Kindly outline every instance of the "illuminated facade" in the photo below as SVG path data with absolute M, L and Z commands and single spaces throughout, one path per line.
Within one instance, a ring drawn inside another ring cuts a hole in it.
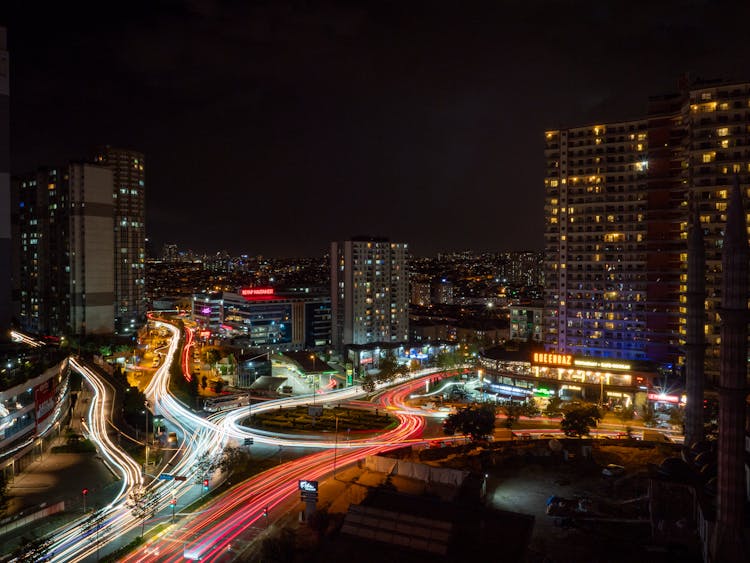
M 545 223 L 545 305 L 544 340 L 546 349 L 598 357 L 641 359 L 646 357 L 643 335 L 645 327 L 646 255 L 643 243 L 646 233 L 647 122 L 638 120 L 546 132 Z
M 735 174 L 748 197 L 750 189 L 750 84 L 696 83 L 675 94 L 650 98 L 648 116 L 642 120 L 550 131 L 546 132 L 545 219 L 545 305 L 544 344 L 548 350 L 624 359 L 647 359 L 666 364 L 681 363 L 687 323 L 686 296 L 687 240 L 690 200 L 697 206 L 706 244 L 706 303 L 707 375 L 715 377 L 718 373 L 720 318 L 722 237 L 731 182 Z
M 112 194 L 115 211 L 114 233 L 115 249 L 114 265 L 116 308 L 115 314 L 117 332 L 123 334 L 133 333 L 144 321 L 146 309 L 145 276 L 145 260 L 146 256 L 145 243 L 145 164 L 144 155 L 140 152 L 104 146 L 100 149 L 95 158 L 96 163 L 109 167 L 112 172 L 114 189 Z
M 499 391 L 490 385 L 491 390 L 498 391 L 502 395 L 506 393 L 545 397 L 557 396 L 564 399 L 582 399 L 608 406 L 641 406 L 648 402 L 670 402 L 676 404 L 683 400 L 680 396 L 663 394 L 654 389 L 655 365 L 649 362 L 619 360 L 540 351 L 527 354 L 490 348 L 479 356 L 479 365 L 484 371 L 484 378 L 502 387 Z
M 86 334 L 114 332 L 114 324 L 113 231 L 112 172 L 104 167 L 75 162 L 67 167 L 42 169 L 14 180 L 12 194 L 13 258 L 13 290 L 14 314 L 21 328 L 36 334 Z
M 542 341 L 543 333 L 543 319 L 544 307 L 540 305 L 511 305 L 509 309 L 510 311 L 510 340 L 526 341 L 530 340 L 538 343 Z
M 358 237 L 350 240 L 331 243 L 331 283 L 332 327 L 333 347 L 342 352 L 347 345 L 362 345 L 382 343 L 406 343 L 408 339 L 408 313 L 409 297 L 408 274 L 406 266 L 407 245 L 403 243 L 393 243 L 384 238 Z
M 201 327 L 210 329 L 218 334 L 235 339 L 243 345 L 266 349 L 288 351 L 307 349 L 322 349 L 331 345 L 331 309 L 329 296 L 289 293 L 279 293 L 270 288 L 243 288 L 236 293 L 228 292 L 209 294 L 197 294 L 193 296 L 192 317 Z

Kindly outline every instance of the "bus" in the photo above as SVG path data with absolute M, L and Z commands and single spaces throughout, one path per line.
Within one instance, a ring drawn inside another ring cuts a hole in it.
M 233 409 L 249 405 L 250 403 L 250 398 L 249 394 L 240 394 L 238 395 L 225 395 L 204 400 L 203 406 L 203 410 L 207 412 L 216 412 L 228 409 Z

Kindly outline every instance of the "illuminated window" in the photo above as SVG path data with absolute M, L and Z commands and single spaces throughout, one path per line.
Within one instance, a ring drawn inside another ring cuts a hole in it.
M 551 180 L 550 183 L 551 187 L 558 187 L 558 180 Z
M 714 161 L 715 157 L 715 152 L 709 152 L 707 153 L 703 153 L 702 156 L 702 162 L 705 163 L 709 163 Z
M 726 102 L 724 102 L 719 105 L 719 109 L 722 110 L 728 110 L 729 108 L 729 104 Z
M 720 146 L 723 148 L 728 148 L 729 146 L 729 141 L 728 139 L 724 139 L 720 141 Z
M 638 143 L 636 146 L 636 150 L 638 151 L 642 151 L 643 149 L 643 145 L 642 143 Z
M 723 137 L 728 135 L 729 133 L 729 129 L 726 127 L 721 127 L 723 128 L 718 128 L 716 132 L 719 137 Z
M 733 164 L 732 167 L 733 172 L 735 173 L 739 173 L 741 170 L 741 165 L 739 164 Z

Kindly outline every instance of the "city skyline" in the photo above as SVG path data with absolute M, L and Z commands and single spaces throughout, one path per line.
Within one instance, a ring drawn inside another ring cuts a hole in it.
M 200 252 L 216 248 L 275 256 L 312 256 L 324 253 L 329 241 L 366 233 L 407 241 L 416 255 L 467 247 L 479 251 L 541 249 L 543 245 L 544 162 L 541 156 L 545 130 L 586 123 L 629 119 L 642 114 L 649 95 L 674 92 L 681 75 L 746 81 L 744 64 L 750 49 L 742 40 L 741 22 L 749 7 L 739 3 L 669 2 L 652 5 L 582 3 L 574 7 L 554 2 L 533 5 L 482 3 L 457 13 L 449 3 L 419 5 L 333 3 L 304 8 L 279 2 L 249 7 L 222 3 L 198 2 L 131 8 L 109 21 L 87 6 L 49 6 L 43 18 L 19 3 L 6 9 L 0 20 L 8 29 L 13 107 L 11 122 L 11 170 L 16 175 L 75 159 L 106 143 L 142 151 L 148 161 L 146 225 L 155 248 L 172 241 Z

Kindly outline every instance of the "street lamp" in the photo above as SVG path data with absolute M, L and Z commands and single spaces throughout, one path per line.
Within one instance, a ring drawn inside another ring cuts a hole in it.
M 148 447 L 148 410 L 143 410 L 142 412 L 145 416 L 145 433 L 144 437 L 145 453 L 145 468 L 144 472 L 147 471 L 148 465 L 149 450 Z
M 336 472 L 337 452 L 338 430 L 338 422 L 339 418 L 337 414 L 335 417 L 335 443 L 334 454 L 333 473 L 334 481 L 336 478 Z
M 316 365 L 316 358 L 315 354 L 310 354 L 310 358 L 313 362 L 313 369 L 311 375 L 312 375 L 313 399 L 313 405 L 315 404 L 317 387 L 316 389 L 315 369 Z

